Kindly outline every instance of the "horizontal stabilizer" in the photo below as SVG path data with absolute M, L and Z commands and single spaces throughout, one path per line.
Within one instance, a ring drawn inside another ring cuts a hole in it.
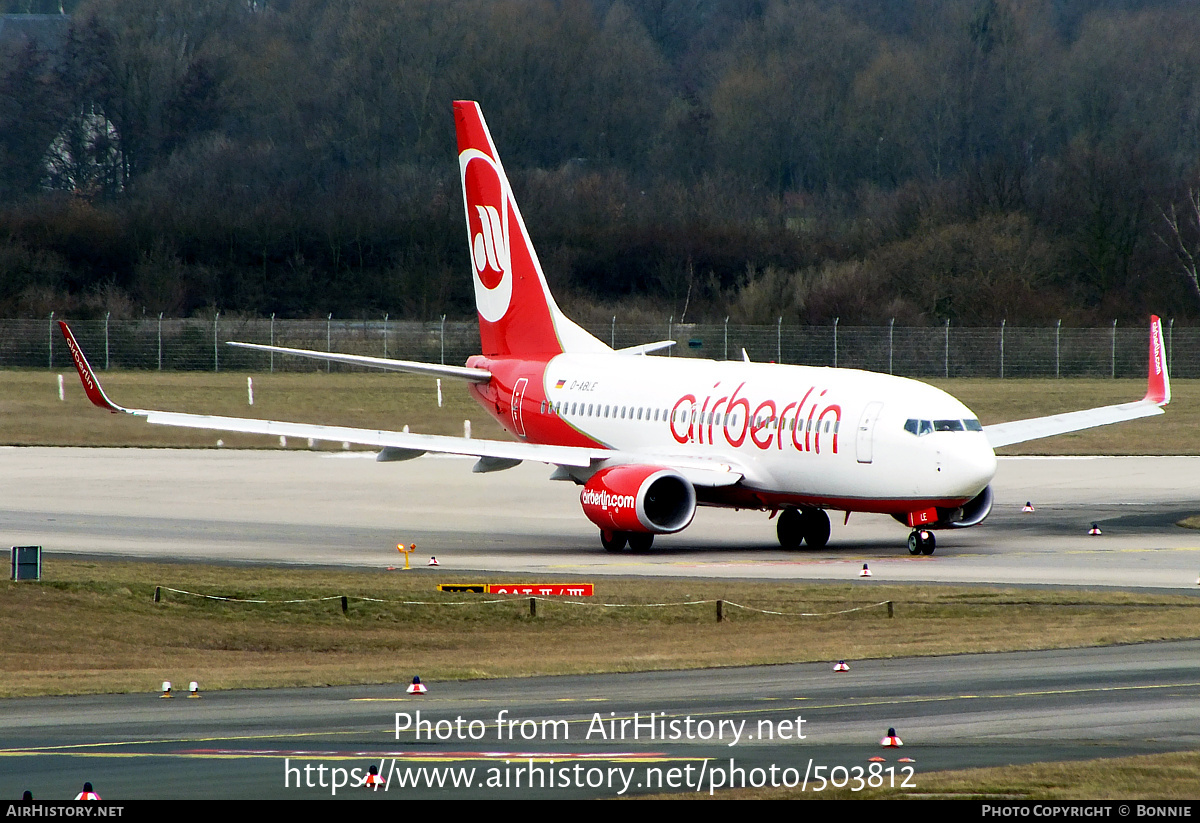
M 491 372 L 481 369 L 375 357 L 297 349 L 239 342 L 228 342 L 227 345 L 240 348 L 272 353 L 276 353 L 392 371 L 421 374 L 465 380 L 472 382 L 485 383 L 491 379 Z

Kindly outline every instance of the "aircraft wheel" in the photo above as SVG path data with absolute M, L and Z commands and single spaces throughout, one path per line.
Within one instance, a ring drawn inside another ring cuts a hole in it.
M 799 509 L 789 507 L 781 510 L 778 516 L 777 529 L 778 540 L 782 548 L 792 550 L 799 549 L 805 535 L 803 515 Z
M 607 552 L 618 553 L 623 551 L 628 541 L 628 535 L 623 532 L 612 532 L 601 530 L 601 542 Z
M 654 535 L 650 533 L 631 533 L 628 538 L 629 549 L 634 552 L 641 553 L 649 551 L 653 545 Z
M 911 555 L 933 555 L 936 546 L 936 542 L 933 532 L 926 530 L 916 530 L 909 534 L 908 543 L 908 550 Z
M 829 517 L 824 510 L 811 508 L 800 509 L 803 520 L 804 543 L 811 549 L 820 549 L 825 547 L 830 536 L 831 529 Z

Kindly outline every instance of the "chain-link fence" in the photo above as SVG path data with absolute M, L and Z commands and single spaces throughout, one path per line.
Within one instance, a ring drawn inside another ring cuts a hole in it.
M 677 340 L 676 346 L 660 355 L 741 360 L 743 348 L 751 360 L 864 369 L 914 377 L 1143 377 L 1147 368 L 1148 328 L 1118 325 L 1100 328 L 1024 327 L 975 328 L 937 327 L 875 327 L 708 324 L 622 324 L 617 321 L 587 330 L 617 348 L 662 340 Z M 303 371 L 351 369 L 346 366 L 234 348 L 223 343 L 235 341 L 460 365 L 480 348 L 477 324 L 463 321 L 299 320 L 218 317 L 214 318 L 74 321 L 71 327 L 95 369 Z M 0 368 L 70 368 L 70 357 L 53 317 L 43 320 L 0 320 Z M 1173 377 L 1200 377 L 1200 328 L 1175 328 L 1165 323 L 1168 360 Z

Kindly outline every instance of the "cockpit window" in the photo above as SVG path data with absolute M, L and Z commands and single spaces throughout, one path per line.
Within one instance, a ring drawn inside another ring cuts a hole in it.
M 967 431 L 982 432 L 983 428 L 977 419 L 955 420 L 930 420 L 908 419 L 904 425 L 904 430 L 919 437 L 935 432 L 958 432 Z

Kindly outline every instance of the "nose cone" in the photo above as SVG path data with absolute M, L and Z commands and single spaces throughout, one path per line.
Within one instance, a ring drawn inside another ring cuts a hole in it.
M 956 493 L 973 496 L 990 483 L 996 472 L 997 462 L 993 449 L 983 433 L 970 433 L 970 443 L 964 442 L 952 453 L 943 457 L 943 474 L 948 474 L 947 480 L 953 483 Z

